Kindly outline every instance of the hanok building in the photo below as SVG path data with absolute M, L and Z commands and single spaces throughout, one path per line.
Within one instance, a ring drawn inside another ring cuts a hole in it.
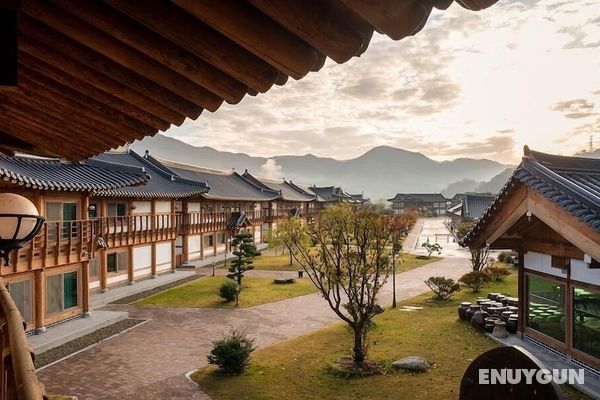
M 469 193 L 458 195 L 458 203 L 452 206 L 448 209 L 448 213 L 450 216 L 450 225 L 453 230 L 458 230 L 461 225 L 466 224 L 472 224 L 478 221 L 480 217 L 484 214 L 496 196 L 488 194 Z
M 244 231 L 251 232 L 256 243 L 263 243 L 266 236 L 269 220 L 268 216 L 273 204 L 280 196 L 277 191 L 255 185 L 243 176 L 234 171 L 222 171 L 194 166 L 160 159 L 161 165 L 175 175 L 192 181 L 203 182 L 209 187 L 209 191 L 197 199 L 185 201 L 182 208 L 187 221 L 182 239 L 183 257 L 185 261 L 200 259 L 208 255 L 214 255 L 226 252 L 230 236 L 236 231 Z
M 355 204 L 356 200 L 350 195 L 344 191 L 341 187 L 331 186 L 318 187 L 316 186 L 312 186 L 308 188 L 311 192 L 318 196 L 320 208 L 325 208 L 338 203 L 348 203 Z
M 92 275 L 90 262 L 102 247 L 96 240 L 98 235 L 96 222 L 90 214 L 95 208 L 90 201 L 90 196 L 99 191 L 117 191 L 122 188 L 146 183 L 150 176 L 139 166 L 116 165 L 98 160 L 91 160 L 84 162 L 67 162 L 55 159 L 25 156 L 8 157 L 0 154 L 1 191 L 22 195 L 32 201 L 46 221 L 38 235 L 23 247 L 11 253 L 10 265 L 0 267 L 0 274 L 7 284 L 26 324 L 26 329 L 41 331 L 48 325 L 79 314 L 89 312 L 88 293 L 90 287 L 86 276 Z M 107 233 L 105 239 L 113 240 L 115 224 L 106 223 Z M 107 202 L 103 206 L 107 211 Z
M 292 216 L 303 217 L 307 217 L 313 214 L 315 201 L 317 198 L 315 194 L 304 190 L 290 181 L 284 179 L 280 181 L 270 179 L 255 177 L 246 170 L 242 176 L 259 188 L 277 193 L 280 197 L 275 201 L 271 202 L 269 210 L 264 210 L 269 225 L 268 229 L 276 228 L 277 219 L 286 218 Z
M 422 194 L 417 194 L 399 193 L 393 198 L 387 200 L 392 203 L 393 215 L 400 215 L 413 212 L 424 217 L 437 217 L 446 215 L 446 211 L 450 205 L 450 200 L 438 193 Z
M 516 171 L 488 209 L 465 237 L 461 243 L 474 249 L 488 246 L 492 249 L 510 249 L 520 253 L 519 277 L 519 328 L 524 339 L 533 341 L 548 347 L 582 365 L 600 369 L 600 160 L 550 155 L 532 151 L 526 147 L 523 159 Z

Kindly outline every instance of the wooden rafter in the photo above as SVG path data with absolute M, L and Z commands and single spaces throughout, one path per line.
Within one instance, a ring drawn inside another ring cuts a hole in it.
M 445 10 L 453 0 L 384 0 L 377 2 L 366 0 L 308 0 L 300 2 L 265 0 L 148 0 L 142 2 L 131 0 L 78 1 L 73 0 L 8 0 L 1 3 L 20 5 L 17 22 L 18 72 L 15 76 L 23 83 L 9 91 L 0 82 L 0 130 L 0 151 L 9 153 L 21 151 L 42 155 L 56 155 L 78 160 L 182 123 L 186 118 L 197 119 L 204 109 L 215 112 L 223 102 L 235 104 L 247 94 L 254 95 L 268 91 L 274 85 L 284 85 L 290 77 L 299 79 L 323 66 L 328 56 L 340 64 L 364 52 L 375 29 L 395 39 L 414 34 L 423 27 L 433 7 Z M 492 5 L 496 0 L 460 0 L 460 6 L 476 10 Z M 2 35 L 0 48 L 4 68 L 8 54 L 9 35 Z

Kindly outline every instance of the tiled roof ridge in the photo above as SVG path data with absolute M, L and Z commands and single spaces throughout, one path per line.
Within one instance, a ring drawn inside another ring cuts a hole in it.
M 192 171 L 197 172 L 207 173 L 219 175 L 231 175 L 236 172 L 229 170 L 223 170 L 214 168 L 204 167 L 192 164 L 184 163 L 176 161 L 170 160 L 161 157 L 155 156 L 151 156 L 156 160 L 166 167 L 178 168 Z
M 267 191 L 265 192 L 270 192 L 279 196 L 281 196 L 281 191 L 277 190 L 271 188 L 261 182 L 255 177 L 246 169 L 244 174 L 239 174 L 235 171 L 234 173 L 249 184 L 262 192 Z

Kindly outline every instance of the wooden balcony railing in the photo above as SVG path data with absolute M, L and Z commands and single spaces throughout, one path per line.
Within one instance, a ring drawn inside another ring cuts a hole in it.
M 1 274 L 23 272 L 44 267 L 88 260 L 91 256 L 93 250 L 92 245 L 96 227 L 94 222 L 89 220 L 45 222 L 40 231 L 33 240 L 11 254 L 11 263 L 9 271 L 3 270 Z
M 2 360 L 0 367 L 1 384 L 0 389 L 0 400 L 41 400 L 45 398 L 45 388 L 38 380 L 33 362 L 32 353 L 27 340 L 21 315 L 7 289 L 4 282 L 0 278 L 0 337 L 2 352 Z
M 157 215 L 140 215 L 98 218 L 94 220 L 97 227 L 97 234 L 102 236 L 109 247 L 115 247 L 147 243 L 166 240 L 172 240 L 177 237 L 179 225 L 177 214 L 159 214 Z

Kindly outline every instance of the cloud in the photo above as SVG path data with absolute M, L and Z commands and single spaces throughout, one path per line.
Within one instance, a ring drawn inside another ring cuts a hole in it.
M 594 111 L 594 102 L 584 99 L 576 99 L 574 100 L 562 101 L 555 104 L 552 110 L 555 111 L 563 112 L 566 118 L 575 119 L 579 119 L 594 116 L 599 114 Z
M 260 171 L 260 176 L 265 178 L 274 179 L 278 179 L 276 180 L 282 179 L 282 166 L 278 165 L 276 161 L 272 159 L 267 159 L 265 163 L 261 166 Z

